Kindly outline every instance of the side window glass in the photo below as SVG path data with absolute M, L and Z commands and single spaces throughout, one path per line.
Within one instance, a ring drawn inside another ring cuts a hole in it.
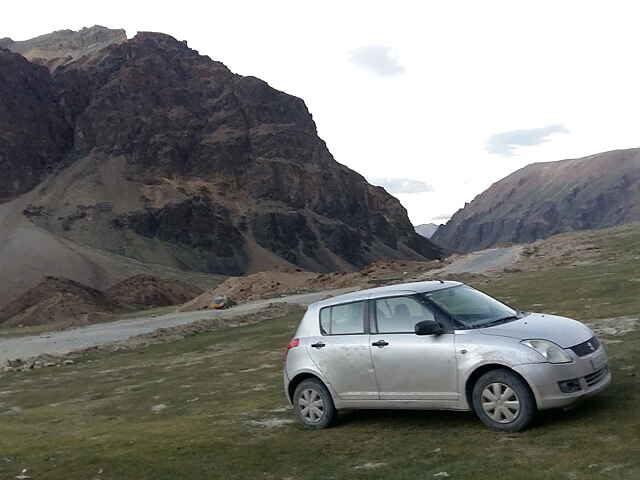
M 323 334 L 335 335 L 348 334 L 357 334 L 364 333 L 363 323 L 365 302 L 356 302 L 347 304 L 323 308 L 320 312 L 320 325 Z
M 332 308 L 329 307 L 321 309 L 320 314 L 320 320 L 321 332 L 324 334 L 331 334 L 331 309 Z
M 415 330 L 415 324 L 421 321 L 429 320 L 436 321 L 433 312 L 425 305 L 413 297 L 396 297 L 384 299 L 376 300 L 376 315 L 378 330 L 379 333 L 413 333 Z
M 363 324 L 364 302 L 357 302 L 357 303 L 335 306 L 331 308 L 332 311 L 331 334 L 343 334 L 364 333 L 363 328 Z

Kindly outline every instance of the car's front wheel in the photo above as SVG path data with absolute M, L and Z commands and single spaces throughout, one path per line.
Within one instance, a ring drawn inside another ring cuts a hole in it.
M 493 429 L 506 432 L 517 432 L 526 429 L 534 418 L 537 411 L 535 400 L 528 386 L 519 376 L 508 370 L 502 369 L 496 369 L 486 373 L 479 378 L 473 389 L 472 397 L 474 410 L 476 414 L 484 424 Z
M 301 422 L 306 427 L 315 429 L 319 429 L 327 427 L 331 425 L 335 419 L 337 413 L 330 393 L 326 387 L 321 381 L 314 379 L 309 379 L 301 382 L 295 390 L 293 397 L 293 403 L 295 412 Z

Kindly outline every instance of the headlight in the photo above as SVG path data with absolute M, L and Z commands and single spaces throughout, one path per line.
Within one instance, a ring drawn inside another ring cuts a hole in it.
M 550 363 L 567 363 L 572 361 L 572 358 L 560 347 L 551 341 L 543 340 L 523 340 L 521 343 L 533 349 L 541 355 Z

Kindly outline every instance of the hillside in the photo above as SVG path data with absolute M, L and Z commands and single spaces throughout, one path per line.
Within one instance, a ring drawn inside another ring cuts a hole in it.
M 181 304 L 193 299 L 204 292 L 202 289 L 179 280 L 170 280 L 162 279 L 149 275 L 139 274 L 124 280 L 111 287 L 105 292 L 107 296 L 120 305 L 144 307 L 145 308 L 167 306 Z
M 0 205 L 0 262 L 12 276 L 7 284 L 0 286 L 0 304 L 35 285 L 44 275 L 63 276 L 103 290 L 127 277 L 113 272 L 113 264 L 133 259 L 140 265 L 158 265 L 178 270 L 230 275 L 271 269 L 329 271 L 350 271 L 382 258 L 423 260 L 441 257 L 444 251 L 415 232 L 400 202 L 380 188 L 368 184 L 361 175 L 336 162 L 317 133 L 315 123 L 302 100 L 276 90 L 258 78 L 241 76 L 165 34 L 142 32 L 127 41 L 93 26 L 79 35 L 63 31 L 31 41 L 41 52 L 48 51 L 47 39 L 67 39 L 54 48 L 50 58 L 70 58 L 48 70 L 15 53 L 0 49 L 3 71 L 12 72 L 0 81 L 0 123 L 8 133 L 0 142 L 0 198 L 7 203 Z M 104 45 L 75 44 L 73 39 L 104 35 Z M 96 261 L 102 251 L 110 260 Z M 1 44 L 20 50 L 5 39 Z M 26 100 L 15 101 L 14 91 Z
M 608 227 L 640 220 L 640 149 L 629 149 L 612 151 L 577 159 L 531 164 L 497 182 L 456 213 L 445 225 L 438 229 L 432 239 L 437 243 L 458 251 L 472 251 L 510 242 L 523 243 L 545 238 L 558 233 Z
M 42 282 L 13 301 L 0 310 L 0 323 L 1 327 L 48 325 L 54 325 L 64 322 L 66 326 L 78 326 L 112 318 L 115 313 L 121 312 L 125 309 L 102 292 L 68 279 L 52 277 L 46 277 Z

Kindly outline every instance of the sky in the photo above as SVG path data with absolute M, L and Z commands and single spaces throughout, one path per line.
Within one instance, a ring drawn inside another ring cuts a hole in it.
M 632 1 L 489 1 L 331 1 L 199 1 L 163 2 L 131 1 L 87 2 L 59 0 L 55 2 L 11 2 L 3 7 L 0 36 L 22 40 L 55 30 L 96 25 L 125 29 L 130 38 L 138 31 L 160 31 L 189 42 L 189 46 L 223 63 L 236 73 L 260 77 L 275 88 L 303 98 L 335 159 L 365 176 L 372 183 L 384 186 L 404 204 L 413 223 L 443 222 L 496 181 L 530 163 L 580 157 L 614 149 L 639 147 L 635 115 L 640 109 L 640 63 L 638 59 L 640 4 Z

